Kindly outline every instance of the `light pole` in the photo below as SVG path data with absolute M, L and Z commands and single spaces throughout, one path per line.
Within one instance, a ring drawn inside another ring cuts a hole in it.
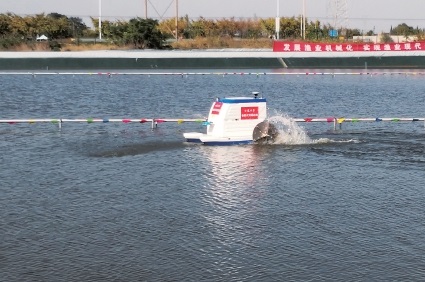
M 280 26 L 279 8 L 279 0 L 277 0 L 277 13 L 276 15 L 275 26 L 276 40 L 279 40 Z
M 303 13 L 302 22 L 303 20 L 302 25 L 303 29 L 302 33 L 303 35 L 303 39 L 305 40 L 306 24 L 305 9 L 305 0 L 303 0 Z
M 99 24 L 98 22 L 99 26 L 99 40 L 102 40 L 102 33 L 101 14 L 102 7 L 101 2 L 103 0 L 99 0 Z

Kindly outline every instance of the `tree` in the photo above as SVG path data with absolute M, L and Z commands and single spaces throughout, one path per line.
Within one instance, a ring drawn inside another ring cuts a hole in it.
M 165 38 L 158 28 L 158 21 L 151 19 L 143 19 L 139 17 L 138 18 L 134 18 L 129 21 L 128 30 L 124 35 L 124 39 L 129 43 L 133 44 L 135 48 L 143 49 L 145 48 L 162 49 Z
M 361 31 L 358 29 L 346 29 L 346 37 L 348 38 L 352 38 L 354 36 L 359 36 L 361 35 Z
M 0 14 L 0 36 L 3 37 L 3 38 L 11 33 L 11 29 L 9 17 L 8 16 L 4 14 Z
M 103 20 L 101 24 L 102 38 L 109 38 L 113 37 L 112 32 L 112 27 L 114 24 L 114 23 L 108 20 Z
M 387 33 L 383 33 L 381 36 L 380 41 L 383 43 L 392 43 L 393 41 L 393 40 L 389 34 Z
M 391 29 L 390 35 L 398 35 L 405 36 L 414 35 L 415 33 L 415 31 L 413 27 L 406 25 L 408 24 L 403 23 Z
M 48 16 L 47 15 L 47 19 L 49 23 L 47 30 L 48 35 L 53 39 L 68 38 L 73 36 L 72 30 L 67 17 L 65 16 L 56 19 L 52 17 Z
M 110 40 L 111 40 L 116 44 L 121 45 L 125 45 L 126 43 L 125 38 L 124 38 L 129 28 L 129 23 L 124 21 L 118 21 L 110 25 Z
M 166 38 L 175 38 L 176 34 L 175 18 L 172 18 L 161 21 L 158 26 L 159 31 L 161 31 Z M 182 17 L 178 19 L 177 24 L 177 31 L 179 36 L 184 36 L 185 38 L 185 30 L 187 29 L 188 23 L 188 15 L 184 18 Z
M 67 18 L 66 19 L 68 18 L 64 15 L 54 12 L 47 15 L 47 16 L 52 18 L 56 20 L 63 18 Z
M 86 25 L 82 20 L 81 18 L 77 17 L 70 17 L 69 19 L 68 17 L 69 24 L 72 31 L 72 36 L 75 37 L 81 37 L 87 29 L 88 29 Z
M 275 34 L 275 20 L 272 18 L 269 18 L 265 19 L 261 19 L 260 22 L 261 25 L 263 30 L 270 36 L 276 35 Z
M 200 20 L 192 21 L 190 25 L 190 38 L 201 37 L 205 37 L 206 35 L 206 27 L 204 23 L 203 19 L 201 16 Z
M 300 20 L 294 17 L 290 17 L 292 18 L 281 18 L 280 21 L 280 32 L 279 37 L 285 39 L 293 39 L 301 37 Z M 271 18 L 267 18 L 269 19 L 261 20 L 261 23 L 264 30 L 270 35 L 276 34 L 275 33 L 275 19 Z
M 236 33 L 237 35 L 238 29 L 236 22 L 234 18 L 226 19 L 224 18 L 216 21 L 217 27 L 221 34 L 219 35 L 224 36 L 225 36 L 234 37 Z
M 252 39 L 257 39 L 263 36 L 263 34 L 266 34 L 267 36 L 267 33 L 263 32 L 262 26 L 260 22 L 257 20 L 253 20 L 249 19 L 247 20 L 243 20 L 242 23 L 245 28 L 241 28 L 242 32 L 240 37 Z
M 219 31 L 216 22 L 213 20 L 208 20 L 204 18 L 201 18 L 200 21 L 201 21 L 204 28 L 205 35 L 211 37 L 217 36 L 219 33 Z
M 284 25 L 286 27 L 284 31 L 285 31 L 286 36 L 293 39 L 300 38 L 301 38 L 301 17 L 292 17 L 290 18 L 285 18 Z M 308 32 L 307 26 L 306 29 Z M 308 24 L 307 20 L 306 23 Z

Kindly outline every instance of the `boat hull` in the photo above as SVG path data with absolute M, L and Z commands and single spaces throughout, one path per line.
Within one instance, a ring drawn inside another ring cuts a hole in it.
M 194 143 L 213 146 L 221 146 L 236 145 L 249 144 L 253 143 L 253 141 L 252 137 L 248 136 L 242 137 L 234 137 L 230 138 L 226 137 L 217 137 L 206 135 L 208 134 L 199 133 L 193 132 L 195 133 L 184 133 L 184 137 L 187 143 Z

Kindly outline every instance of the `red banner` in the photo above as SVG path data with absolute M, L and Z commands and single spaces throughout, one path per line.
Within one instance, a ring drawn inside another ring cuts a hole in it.
M 223 103 L 221 102 L 215 102 L 213 106 L 213 108 L 211 114 L 219 115 L 221 107 L 222 107 Z
M 294 42 L 274 41 L 273 46 L 273 51 L 276 52 L 348 52 L 361 51 L 365 52 L 376 51 L 425 51 L 425 42 L 417 42 L 395 43 L 376 43 L 378 44 L 370 43 L 324 43 L 302 42 Z
M 254 119 L 258 119 L 259 117 L 258 107 L 241 107 L 241 120 Z

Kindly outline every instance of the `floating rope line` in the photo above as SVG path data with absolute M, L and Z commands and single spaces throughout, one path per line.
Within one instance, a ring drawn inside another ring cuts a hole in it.
M 195 122 L 200 123 L 204 125 L 208 121 L 205 119 L 176 119 L 164 118 L 166 119 L 158 118 L 140 118 L 138 119 L 134 118 L 112 119 L 87 118 L 85 119 L 65 119 L 46 118 L 42 119 L 1 119 L 0 123 L 15 124 L 21 124 L 26 123 L 30 124 L 41 123 L 47 123 L 58 124 L 60 129 L 63 123 L 89 123 L 87 124 L 95 123 L 99 123 L 120 122 L 125 124 L 132 123 L 151 123 L 151 128 L 156 128 L 159 123 L 170 122 L 175 122 L 179 124 L 186 122 Z
M 178 76 L 185 77 L 195 75 L 219 75 L 224 76 L 239 75 L 237 76 L 250 75 L 256 76 L 258 77 L 264 75 L 293 75 L 297 76 L 304 75 L 325 75 L 329 76 L 344 75 L 366 75 L 370 76 L 379 75 L 425 75 L 425 72 L 397 71 L 384 71 L 382 72 L 378 71 L 370 72 L 372 71 L 346 72 L 310 72 L 305 72 L 0 72 L 0 75 L 30 75 L 33 77 L 45 75 L 67 75 L 78 76 L 89 75 L 105 76 L 109 77 L 121 75 L 130 75 L 153 76 Z
M 151 118 L 147 119 L 143 118 L 139 119 L 135 118 L 127 119 L 126 118 L 120 119 L 100 119 L 96 118 L 76 119 L 45 118 L 42 119 L 0 119 L 0 123 L 7 123 L 11 124 L 22 123 L 52 123 L 77 122 L 94 123 L 98 122 L 103 123 L 115 122 L 130 123 L 140 123 L 155 122 L 159 123 L 168 122 L 175 122 L 179 124 L 186 122 L 195 122 L 202 123 L 208 125 L 213 123 L 206 120 L 208 119 L 172 119 L 168 118 L 164 119 L 158 118 Z M 391 122 L 408 122 L 425 121 L 425 118 L 378 118 L 337 118 L 333 117 L 323 118 L 312 118 L 309 117 L 305 118 L 293 118 L 292 120 L 296 122 L 329 122 L 327 123 L 335 122 L 339 123 L 348 122 L 379 122 L 384 121 Z
M 131 123 L 151 123 L 151 128 L 153 129 L 157 127 L 159 123 L 170 122 L 174 122 L 178 124 L 181 124 L 185 122 L 196 122 L 206 126 L 213 124 L 206 119 L 192 119 L 150 118 L 133 118 L 111 119 L 103 118 L 105 119 L 93 118 L 80 119 L 48 118 L 42 119 L 0 119 L 0 123 L 6 124 L 19 124 L 26 123 L 30 124 L 41 123 L 47 123 L 58 124 L 59 128 L 62 128 L 62 123 L 89 123 L 87 124 L 96 123 L 104 123 L 117 122 L 126 124 Z M 395 118 L 397 117 L 389 118 L 344 118 L 342 117 L 338 118 L 334 117 L 320 118 L 315 118 L 308 117 L 304 118 L 293 118 L 293 122 L 315 123 L 320 122 L 333 123 L 335 131 L 338 124 L 341 130 L 343 123 L 374 122 L 425 122 L 425 118 Z
M 294 118 L 293 121 L 298 122 L 336 122 L 339 124 L 345 122 L 376 122 L 387 121 L 398 122 L 396 121 L 405 122 L 425 121 L 425 118 L 378 118 L 380 117 L 374 118 L 340 118 L 331 117 L 327 118 Z
M 293 121 L 298 122 L 303 122 L 307 123 L 314 122 L 322 122 L 333 123 L 334 125 L 334 130 L 338 129 L 337 128 L 338 123 L 341 130 L 342 124 L 345 123 L 350 122 L 354 123 L 361 122 L 418 122 L 420 121 L 425 122 L 425 118 L 378 118 L 380 117 L 372 118 L 344 118 L 342 117 L 338 118 L 334 117 L 322 118 L 313 118 L 307 117 L 309 118 L 296 118 L 292 119 Z

